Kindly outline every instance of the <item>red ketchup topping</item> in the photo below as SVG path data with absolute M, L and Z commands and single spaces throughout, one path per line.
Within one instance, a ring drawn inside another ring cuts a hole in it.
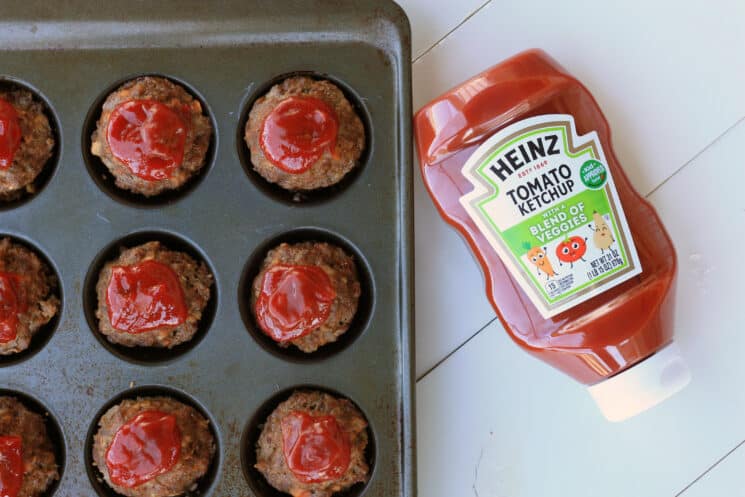
M 135 487 L 171 470 L 179 460 L 181 446 L 181 434 L 174 415 L 155 410 L 150 410 L 141 413 L 120 427 L 106 453 L 106 463 L 111 481 L 116 485 L 129 488 Z
M 0 169 L 8 169 L 12 164 L 14 156 L 20 145 L 22 135 L 17 110 L 7 101 L 0 97 Z
M 20 284 L 21 276 L 13 273 L 0 272 L 0 343 L 7 343 L 15 339 L 17 335 L 18 316 L 26 310 L 27 306 L 26 299 Z
M 22 455 L 22 439 L 17 436 L 0 436 L 0 497 L 16 497 L 19 493 L 23 481 L 24 467 Z
M 114 156 L 123 163 L 136 175 L 144 180 L 153 181 L 169 179 L 176 168 L 180 166 L 183 160 L 187 130 L 187 124 L 180 114 L 160 102 L 152 100 L 130 100 L 121 104 L 112 112 L 107 130 L 107 141 Z
M 293 411 L 281 420 L 281 426 L 283 441 L 283 451 L 286 463 L 297 479 L 304 483 L 316 483 L 339 479 L 349 467 L 351 451 L 347 434 L 343 432 L 336 420 L 333 416 L 312 416 L 302 411 Z
M 262 150 L 269 161 L 283 171 L 293 174 L 299 174 L 308 170 L 327 150 L 332 153 L 335 151 L 338 129 L 338 119 L 334 109 L 321 99 L 310 97 L 289 97 L 278 104 L 266 117 L 263 122 L 260 135 L 260 143 Z
M 336 296 L 336 292 L 327 274 L 320 268 L 316 266 L 290 265 L 275 265 L 266 272 L 261 284 L 261 290 L 257 300 L 255 310 L 258 322 L 263 331 L 277 342 L 285 342 L 305 336 L 328 319 L 332 303 Z
M 167 326 L 174 327 L 185 323 L 187 312 L 184 294 L 178 276 L 170 266 L 153 260 L 147 260 L 141 263 L 125 266 L 114 266 L 107 290 L 108 316 L 113 327 L 120 331 L 135 334 Z

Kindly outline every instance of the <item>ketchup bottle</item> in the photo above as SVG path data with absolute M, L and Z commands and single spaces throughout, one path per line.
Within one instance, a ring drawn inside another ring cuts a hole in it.
M 671 241 L 653 207 L 631 185 L 613 152 L 608 124 L 590 92 L 544 52 L 533 49 L 502 62 L 454 88 L 422 108 L 415 116 L 416 141 L 423 181 L 442 217 L 463 234 L 485 272 L 487 294 L 506 331 L 521 348 L 586 385 L 606 418 L 617 422 L 638 414 L 682 389 L 691 377 L 673 340 L 673 310 L 676 255 Z

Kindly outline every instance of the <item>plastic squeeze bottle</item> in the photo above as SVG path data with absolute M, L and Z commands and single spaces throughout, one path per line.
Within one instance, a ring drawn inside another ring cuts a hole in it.
M 635 415 L 673 395 L 687 384 L 691 377 L 673 340 L 673 313 L 676 255 L 671 241 L 653 207 L 633 188 L 613 152 L 608 124 L 590 92 L 544 52 L 531 49 L 478 74 L 423 107 L 415 116 L 415 136 L 423 181 L 444 219 L 462 233 L 485 272 L 487 294 L 506 331 L 521 348 L 590 387 L 589 391 L 606 418 L 617 422 Z

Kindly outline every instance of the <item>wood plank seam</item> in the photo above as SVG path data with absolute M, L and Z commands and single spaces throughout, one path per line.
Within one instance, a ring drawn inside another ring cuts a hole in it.
M 484 3 L 477 7 L 474 11 L 470 13 L 460 22 L 449 31 L 445 34 L 413 60 L 412 63 L 413 64 L 420 60 L 430 52 L 475 15 L 488 5 L 493 0 L 486 0 Z
M 706 145 L 697 153 L 677 169 L 646 195 L 645 197 L 648 198 L 674 177 L 678 174 L 694 161 L 718 142 L 745 120 L 745 116 L 740 118 L 733 124 L 727 128 L 719 135 Z
M 434 365 L 417 378 L 417 383 L 424 378 L 442 364 L 446 361 L 468 343 L 480 333 L 485 329 L 490 326 L 493 322 L 497 320 L 497 317 L 495 316 L 480 328 L 473 334 L 445 356 L 442 358 Z
M 745 440 L 743 440 L 730 450 L 721 457 L 710 466 L 701 474 L 691 482 L 683 488 L 680 492 L 676 493 L 674 497 L 679 497 L 685 492 L 692 487 L 706 475 L 710 472 L 716 467 L 723 461 L 732 454 L 745 444 Z

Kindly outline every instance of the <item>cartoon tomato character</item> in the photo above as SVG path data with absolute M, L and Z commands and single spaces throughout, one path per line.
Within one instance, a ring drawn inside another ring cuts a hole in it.
M 542 272 L 546 274 L 547 280 L 551 277 L 556 276 L 556 274 L 548 258 L 544 248 L 534 247 L 529 250 L 527 254 L 529 261 L 537 267 L 539 276 Z
M 587 250 L 586 239 L 577 236 L 573 236 L 558 244 L 556 248 L 556 254 L 561 266 L 562 262 L 570 263 L 570 268 L 573 268 L 573 263 L 579 260 L 586 261 L 583 257 Z

